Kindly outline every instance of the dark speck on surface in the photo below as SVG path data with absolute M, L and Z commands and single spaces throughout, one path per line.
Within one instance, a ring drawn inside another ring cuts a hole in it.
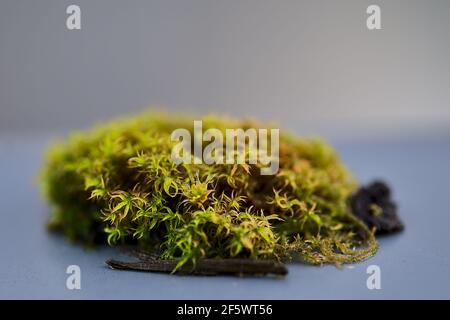
M 354 215 L 363 220 L 371 230 L 374 226 L 376 229 L 376 234 L 386 234 L 400 231 L 404 229 L 404 225 L 397 215 L 397 206 L 391 198 L 391 192 L 387 184 L 381 181 L 375 181 L 370 184 L 357 190 L 357 192 L 350 198 L 351 207 Z

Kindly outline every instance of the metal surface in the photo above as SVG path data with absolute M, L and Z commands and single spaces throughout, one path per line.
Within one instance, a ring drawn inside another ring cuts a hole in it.
M 295 263 L 289 266 L 289 274 L 284 278 L 257 278 L 182 276 L 122 271 L 108 269 L 104 262 L 107 258 L 118 255 L 114 250 L 106 248 L 88 251 L 70 243 L 60 236 L 46 233 L 45 222 L 48 216 L 48 207 L 40 198 L 38 188 L 33 182 L 40 164 L 42 151 L 48 141 L 48 137 L 21 137 L 4 135 L 0 137 L 0 217 L 1 221 L 0 244 L 0 298 L 48 298 L 77 299 L 82 298 L 192 299 L 219 299 L 223 298 L 264 299 L 352 298 L 365 299 L 392 298 L 450 298 L 450 234 L 448 230 L 450 223 L 450 213 L 448 208 L 450 172 L 450 137 L 430 139 L 393 139 L 386 141 L 334 142 L 345 162 L 357 175 L 361 182 L 367 182 L 376 177 L 386 178 L 394 190 L 394 195 L 400 206 L 400 213 L 406 225 L 406 230 L 401 234 L 380 238 L 381 247 L 377 255 L 365 262 L 338 269 L 334 266 L 318 267 Z M 67 290 L 66 285 L 66 267 L 73 264 L 81 266 L 81 290 Z M 366 268 L 373 263 L 381 268 L 381 290 L 368 290 L 366 286 Z

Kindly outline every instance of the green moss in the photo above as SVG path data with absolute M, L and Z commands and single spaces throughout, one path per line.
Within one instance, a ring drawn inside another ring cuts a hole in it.
M 48 152 L 42 174 L 43 189 L 52 209 L 50 225 L 53 229 L 62 230 L 70 239 L 90 244 L 102 242 L 112 245 L 124 242 L 135 242 L 143 248 L 155 250 L 164 258 L 178 259 L 180 266 L 187 262 L 194 262 L 201 258 L 216 258 L 245 257 L 257 259 L 286 259 L 297 257 L 312 263 L 343 263 L 360 261 L 374 254 L 378 246 L 372 232 L 349 211 L 348 198 L 357 186 L 333 149 L 321 140 L 300 139 L 292 135 L 280 133 L 280 169 L 278 175 L 264 176 L 259 174 L 259 165 L 192 164 L 176 165 L 171 159 L 172 142 L 169 135 L 175 128 L 193 128 L 193 119 L 156 113 L 146 113 L 134 118 L 117 120 L 84 133 L 73 134 L 67 141 L 54 144 Z M 223 131 L 227 128 L 262 127 L 254 122 L 212 117 L 204 117 L 203 129 L 217 128 Z

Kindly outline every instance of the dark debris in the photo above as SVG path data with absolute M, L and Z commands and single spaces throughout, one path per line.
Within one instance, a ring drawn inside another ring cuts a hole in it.
M 387 184 L 381 181 L 375 181 L 370 184 L 357 190 L 357 192 L 350 198 L 350 202 L 353 214 L 359 218 L 370 228 L 376 227 L 376 234 L 387 234 L 397 232 L 404 229 L 404 225 L 397 215 L 397 205 L 391 198 L 391 194 L 390 189 Z

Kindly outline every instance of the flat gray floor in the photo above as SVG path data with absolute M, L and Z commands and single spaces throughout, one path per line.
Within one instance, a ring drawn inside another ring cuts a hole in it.
M 105 248 L 97 251 L 88 251 L 68 243 L 62 237 L 48 234 L 44 227 L 48 211 L 33 180 L 39 167 L 43 148 L 50 140 L 46 137 L 18 137 L 5 135 L 0 137 L 0 244 L 0 298 L 101 299 L 107 298 L 168 299 L 230 299 L 275 299 L 348 298 L 368 299 L 391 298 L 450 298 L 450 212 L 449 208 L 450 190 L 450 137 L 441 137 L 433 139 L 400 139 L 385 141 L 334 142 L 344 160 L 363 183 L 378 177 L 386 178 L 394 189 L 407 230 L 399 235 L 382 238 L 380 251 L 376 256 L 366 262 L 338 269 L 332 266 L 316 267 L 299 264 L 289 265 L 289 275 L 283 279 L 264 278 L 212 277 L 199 277 L 117 271 L 108 269 L 104 263 L 105 259 L 116 254 L 113 250 Z M 80 290 L 66 290 L 66 267 L 73 264 L 80 265 L 82 274 Z M 381 290 L 368 290 L 366 286 L 366 267 L 376 263 L 381 269 Z

